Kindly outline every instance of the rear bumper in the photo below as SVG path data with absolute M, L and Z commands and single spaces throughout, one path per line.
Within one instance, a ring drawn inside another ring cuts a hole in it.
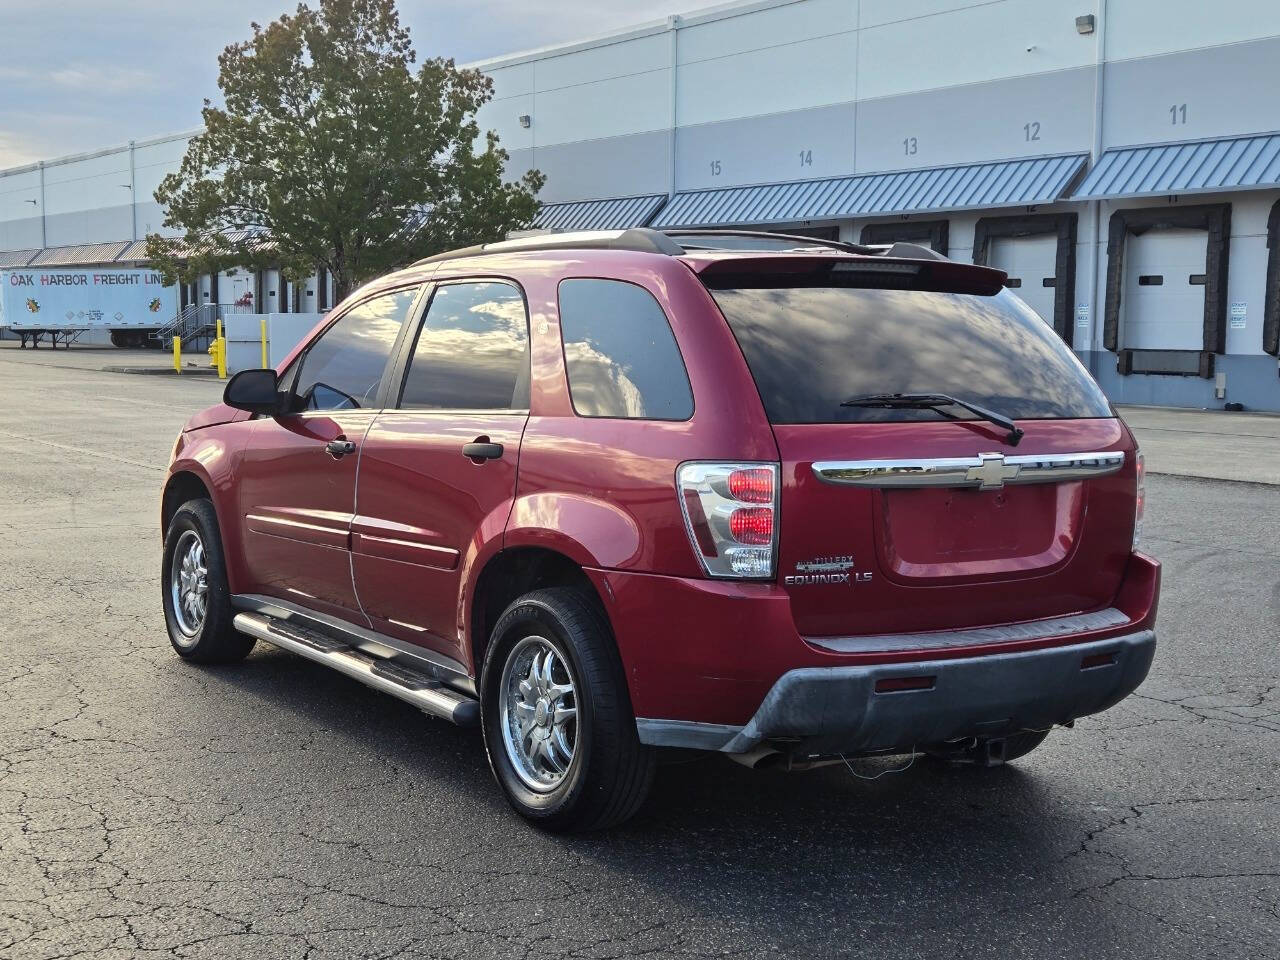
M 742 753 L 770 740 L 785 740 L 792 750 L 818 755 L 888 750 L 975 736 L 1000 736 L 1024 729 L 1043 729 L 1109 708 L 1135 690 L 1147 676 L 1155 650 L 1155 631 L 1146 629 L 1112 639 L 1039 650 L 897 664 L 800 668 L 788 671 L 775 682 L 748 723 L 739 725 L 642 718 L 636 722 L 642 743 Z M 932 685 L 926 689 L 876 691 L 878 682 L 927 677 Z
M 787 592 L 775 584 L 720 581 L 605 570 L 587 570 L 609 614 L 642 738 L 646 743 L 714 749 L 747 750 L 752 738 L 840 735 L 847 749 L 881 749 L 970 735 L 965 724 L 1006 719 L 1027 726 L 1045 726 L 1107 708 L 1139 685 L 1149 665 L 1158 606 L 1160 565 L 1145 555 L 1133 553 L 1110 608 L 1039 620 L 924 633 L 846 637 L 805 637 L 797 631 Z M 936 676 L 931 692 L 874 694 L 879 679 L 919 675 Z M 1124 653 L 1116 665 L 1081 677 L 1079 657 L 1113 648 Z

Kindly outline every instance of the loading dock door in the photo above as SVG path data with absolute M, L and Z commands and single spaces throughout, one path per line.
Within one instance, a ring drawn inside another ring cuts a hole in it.
M 1122 344 L 1129 349 L 1200 351 L 1204 342 L 1204 330 L 1207 233 L 1202 229 L 1154 229 L 1128 237 L 1124 266 L 1124 294 L 1122 300 Z
M 990 244 L 989 265 L 1005 271 L 1009 275 L 1008 287 L 1024 301 L 1049 325 L 1053 325 L 1055 303 L 1058 238 L 1051 233 L 1029 236 L 994 238 Z
M 949 219 L 928 221 L 895 221 L 868 224 L 861 227 L 860 242 L 864 244 L 891 244 L 898 241 L 913 243 L 926 247 L 944 256 L 948 255 L 949 231 Z

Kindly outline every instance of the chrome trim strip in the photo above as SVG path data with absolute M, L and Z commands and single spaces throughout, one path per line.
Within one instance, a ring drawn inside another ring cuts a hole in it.
M 253 521 L 266 524 L 274 524 L 299 529 L 303 529 L 323 532 L 340 536 L 347 536 L 348 530 L 344 528 L 332 527 L 300 521 L 266 515 L 250 513 L 245 515 L 246 521 Z
M 984 490 L 998 489 L 1007 484 L 1052 483 L 1101 477 L 1117 472 L 1125 462 L 1124 451 L 1041 454 L 1004 456 L 997 452 L 983 453 L 973 457 L 887 460 L 835 461 L 814 462 L 811 469 L 819 479 L 829 484 L 879 488 L 976 488 Z
M 418 542 L 355 531 L 353 535 L 364 541 L 406 547 L 441 556 L 453 562 L 449 569 L 455 565 L 460 555 L 458 550 Z

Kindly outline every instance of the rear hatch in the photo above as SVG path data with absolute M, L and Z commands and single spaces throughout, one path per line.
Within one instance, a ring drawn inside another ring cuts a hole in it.
M 1117 593 L 1131 549 L 1136 478 L 1133 442 L 1097 386 L 1054 330 L 1001 285 L 999 272 L 948 263 L 868 262 L 851 258 L 810 258 L 803 267 L 794 260 L 745 258 L 701 271 L 743 351 L 774 429 L 782 464 L 777 577 L 788 593 L 799 632 L 810 637 L 878 635 L 986 626 L 1060 616 L 1108 607 Z M 1015 443 L 1011 431 L 948 399 L 961 400 L 1014 421 L 1023 434 Z

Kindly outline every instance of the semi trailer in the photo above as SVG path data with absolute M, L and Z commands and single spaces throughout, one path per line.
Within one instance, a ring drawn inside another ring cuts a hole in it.
M 22 348 L 29 343 L 35 348 L 46 338 L 54 348 L 73 342 L 87 331 L 108 331 L 112 343 L 119 347 L 160 346 L 154 335 L 178 316 L 178 287 L 164 284 L 161 274 L 145 268 L 107 269 L 23 268 L 0 271 L 0 329 L 9 329 L 20 338 Z

